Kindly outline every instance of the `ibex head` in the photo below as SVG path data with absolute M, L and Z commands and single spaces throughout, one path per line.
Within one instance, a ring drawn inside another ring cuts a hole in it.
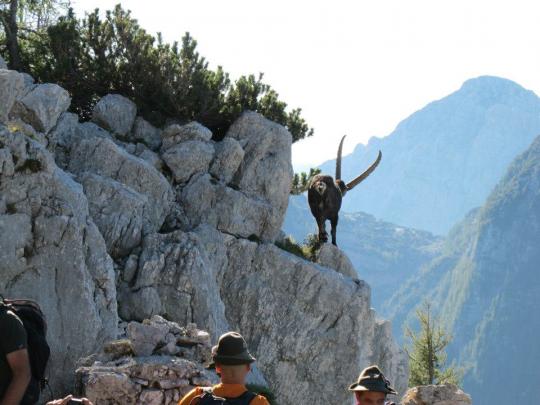
M 339 188 L 343 197 L 349 189 L 350 190 L 367 178 L 376 168 L 380 162 L 382 158 L 382 154 L 380 150 L 379 151 L 378 156 L 374 163 L 365 171 L 360 175 L 347 184 L 341 178 L 341 172 L 342 150 L 344 140 L 346 135 L 342 137 L 339 145 L 338 150 L 336 162 L 336 166 L 335 183 Z

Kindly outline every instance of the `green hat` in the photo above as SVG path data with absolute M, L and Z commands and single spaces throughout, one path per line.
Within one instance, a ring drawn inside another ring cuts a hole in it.
M 397 395 L 397 392 L 390 386 L 390 382 L 386 379 L 380 370 L 375 364 L 364 369 L 361 373 L 356 383 L 352 384 L 349 388 L 350 391 L 369 391 L 382 392 L 388 394 L 393 394 Z
M 212 348 L 212 354 L 213 362 L 225 365 L 234 365 L 249 364 L 257 360 L 248 352 L 247 345 L 244 339 L 239 333 L 233 332 L 229 332 L 224 334 L 220 337 L 217 345 Z

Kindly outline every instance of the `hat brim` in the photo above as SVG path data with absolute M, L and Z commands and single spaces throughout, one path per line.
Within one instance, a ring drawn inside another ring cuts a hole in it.
M 221 355 L 217 354 L 213 356 L 213 363 L 216 363 L 226 365 L 235 365 L 250 364 L 256 361 L 256 360 L 250 353 L 240 354 L 241 355 L 229 356 Z
M 349 387 L 349 391 L 362 392 L 368 391 L 375 392 L 382 392 L 386 394 L 390 394 L 397 395 L 397 392 L 391 387 L 382 386 L 378 385 L 362 385 L 358 383 L 354 383 Z

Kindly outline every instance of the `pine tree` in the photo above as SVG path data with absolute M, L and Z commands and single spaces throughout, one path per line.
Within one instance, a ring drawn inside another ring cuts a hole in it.
M 416 311 L 417 319 L 420 325 L 420 329 L 417 334 L 409 327 L 406 328 L 406 334 L 410 339 L 411 343 L 406 350 L 409 357 L 410 372 L 409 385 L 411 387 L 420 385 L 443 384 L 449 383 L 459 385 L 461 381 L 461 370 L 453 366 L 446 367 L 447 356 L 445 350 L 453 338 L 441 325 L 439 320 L 433 316 L 430 302 L 425 302 L 423 306 Z

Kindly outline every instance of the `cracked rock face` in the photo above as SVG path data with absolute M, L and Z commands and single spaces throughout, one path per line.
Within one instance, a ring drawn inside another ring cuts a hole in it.
M 128 280 L 120 294 L 120 313 L 124 319 L 142 320 L 155 314 L 159 314 L 169 319 L 182 324 L 193 322 L 206 326 L 213 336 L 217 336 L 227 330 L 228 325 L 224 315 L 224 306 L 220 299 L 214 268 L 210 264 L 203 245 L 195 234 L 177 231 L 167 234 L 152 234 L 144 239 L 135 277 Z
M 52 157 L 42 146 L 19 133 L 10 133 L 5 127 L 0 127 L 0 290 L 8 297 L 26 297 L 38 301 L 48 321 L 48 338 L 52 351 L 49 369 L 50 379 L 54 389 L 60 392 L 72 385 L 75 359 L 93 351 L 106 340 L 115 337 L 117 324 L 116 293 L 112 261 L 106 253 L 104 241 L 89 215 L 88 204 L 81 186 L 56 166 Z M 84 323 L 79 319 L 84 313 Z
M 169 212 L 174 197 L 174 193 L 170 185 L 163 175 L 145 161 L 128 153 L 111 140 L 104 137 L 92 136 L 94 137 L 79 137 L 71 147 L 68 166 L 69 171 L 80 175 L 86 172 L 94 173 L 103 177 L 110 178 L 128 187 L 147 198 L 148 202 L 144 211 L 146 219 L 152 229 L 156 230 L 160 228 Z
M 197 232 L 210 255 L 211 264 L 218 272 L 217 278 L 225 308 L 225 314 L 233 330 L 243 331 L 249 345 L 258 360 L 258 365 L 276 393 L 280 403 L 347 403 L 350 399 L 346 387 L 358 377 L 359 370 L 370 364 L 377 362 L 381 363 L 387 375 L 397 387 L 406 387 L 408 377 L 404 353 L 380 330 L 370 306 L 370 289 L 365 283 L 357 282 L 333 270 L 305 261 L 270 244 L 258 244 L 200 227 Z
M 293 172 L 291 162 L 291 152 L 292 136 L 284 127 L 269 120 L 254 112 L 246 112 L 231 126 L 226 136 L 238 140 L 245 150 L 245 156 L 233 181 L 241 190 L 266 200 L 279 212 L 279 222 L 282 223 L 288 203 L 288 199 L 292 184 Z M 278 234 L 280 229 L 276 229 L 274 237 Z

